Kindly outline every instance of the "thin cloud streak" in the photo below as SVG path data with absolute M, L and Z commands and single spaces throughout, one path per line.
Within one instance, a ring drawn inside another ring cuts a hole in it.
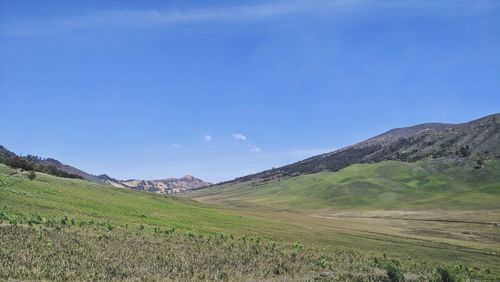
M 154 9 L 138 11 L 130 10 L 108 10 L 94 11 L 85 15 L 66 18 L 58 18 L 29 22 L 17 22 L 4 24 L 0 30 L 0 34 L 14 36 L 45 35 L 55 34 L 83 28 L 114 26 L 152 26 L 163 25 L 163 26 L 213 21 L 221 21 L 240 22 L 270 18 L 294 14 L 313 13 L 321 13 L 335 11 L 339 11 L 365 1 L 361 0 L 352 0 L 348 1 L 344 0 L 329 1 L 323 0 L 298 0 L 296 1 L 284 1 L 261 5 L 220 8 L 203 9 L 183 11 L 177 10 L 162 10 Z
M 261 150 L 258 146 L 254 145 L 251 145 L 250 147 L 250 151 L 253 152 L 260 153 L 261 151 Z
M 234 134 L 233 133 L 232 137 L 234 140 L 241 141 L 246 141 L 247 137 L 245 135 L 238 133 Z

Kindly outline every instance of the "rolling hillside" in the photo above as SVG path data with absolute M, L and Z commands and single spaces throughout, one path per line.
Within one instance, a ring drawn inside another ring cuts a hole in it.
M 474 161 L 464 158 L 441 158 L 432 160 L 415 162 L 385 161 L 373 164 L 355 164 L 334 173 L 324 172 L 300 176 L 292 178 L 269 181 L 263 184 L 250 182 L 217 186 L 186 194 L 187 197 L 204 202 L 233 206 L 256 207 L 278 209 L 394 209 L 470 209 L 475 210 L 500 209 L 500 161 L 496 160 L 486 161 L 480 166 Z
M 500 159 L 500 114 L 495 114 L 462 124 L 449 124 L 431 123 L 402 128 L 393 129 L 382 134 L 357 144 L 332 152 L 313 157 L 285 166 L 238 178 L 228 182 L 229 184 L 250 181 L 258 183 L 280 178 L 292 177 L 326 171 L 337 171 L 352 164 L 380 162 L 386 160 L 396 160 L 408 162 L 437 158 L 450 157 L 460 157 L 472 159 Z
M 184 231 L 198 231 L 204 233 L 229 231 L 223 227 L 230 222 L 236 230 L 240 230 L 244 233 L 255 225 L 266 224 L 226 213 L 221 209 L 211 207 L 189 200 L 111 187 L 102 184 L 76 179 L 67 179 L 39 173 L 34 181 L 27 180 L 26 173 L 0 164 L 0 207 L 5 214 L 9 214 L 20 219 L 36 216 L 61 218 L 66 217 L 87 221 L 92 220 L 96 222 L 111 222 L 116 225 L 127 225 L 136 228 L 142 225 L 151 227 L 160 225 L 166 227 L 172 227 Z

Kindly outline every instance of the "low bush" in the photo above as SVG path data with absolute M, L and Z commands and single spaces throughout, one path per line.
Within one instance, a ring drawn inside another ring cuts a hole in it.
M 33 181 L 36 177 L 36 173 L 33 171 L 29 171 L 28 176 L 27 176 L 29 180 Z
M 392 261 L 386 261 L 384 267 L 385 268 L 387 277 L 390 282 L 404 282 L 404 275 L 400 267 L 400 263 L 399 262 L 395 260 L 390 260 Z
M 443 282 L 453 282 L 457 281 L 454 277 L 454 275 L 446 268 L 442 267 L 438 267 L 437 270 L 438 275 L 439 277 L 438 281 Z

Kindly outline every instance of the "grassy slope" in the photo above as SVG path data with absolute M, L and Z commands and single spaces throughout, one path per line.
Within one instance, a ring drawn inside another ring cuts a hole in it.
M 183 195 L 200 201 L 262 214 L 266 214 L 272 217 L 280 216 L 286 220 L 294 220 L 308 227 L 332 234 L 342 232 L 353 240 L 340 236 L 329 242 L 336 244 L 348 244 L 369 250 L 390 250 L 394 253 L 408 254 L 413 253 L 432 261 L 452 261 L 459 264 L 461 260 L 477 265 L 495 265 L 500 263 L 498 255 L 490 256 L 474 255 L 473 252 L 491 252 L 498 254 L 500 247 L 500 229 L 491 223 L 500 221 L 500 161 L 489 161 L 479 169 L 475 169 L 476 162 L 448 159 L 439 159 L 414 163 L 391 161 L 372 164 L 363 164 L 353 165 L 335 173 L 320 173 L 256 185 L 247 183 L 201 190 Z M 464 254 L 448 253 L 464 247 Z M 459 223 L 459 221 L 476 221 L 480 224 Z M 388 242 L 398 242 L 402 244 L 392 245 Z
M 30 181 L 23 175 L 19 174 L 10 176 L 13 170 L 0 164 L 0 210 L 8 214 L 27 218 L 36 216 L 61 218 L 66 217 L 86 221 L 92 220 L 103 223 L 109 222 L 117 226 L 129 227 L 135 229 L 141 226 L 150 227 L 174 228 L 182 232 L 192 232 L 204 234 L 216 233 L 235 234 L 270 234 L 280 237 L 288 237 L 287 232 L 293 233 L 297 227 L 270 220 L 265 220 L 249 216 L 241 216 L 230 211 L 199 203 L 191 200 L 104 186 L 84 180 L 61 178 L 37 172 L 37 177 L 34 181 Z
M 336 173 L 322 173 L 300 176 L 295 178 L 270 182 L 263 185 L 252 185 L 252 183 L 244 183 L 226 187 L 216 187 L 187 194 L 188 197 L 202 201 L 241 207 L 265 207 L 275 209 L 290 209 L 294 210 L 307 209 L 420 209 L 470 209 L 477 210 L 500 209 L 500 161 L 492 161 L 485 163 L 481 169 L 474 169 L 475 163 L 459 160 L 440 159 L 430 161 L 411 163 L 388 161 L 372 164 L 362 164 L 352 165 Z

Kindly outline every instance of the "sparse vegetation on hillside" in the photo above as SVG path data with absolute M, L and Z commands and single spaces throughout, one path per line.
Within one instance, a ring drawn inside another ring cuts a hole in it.
M 412 162 L 431 159 L 456 157 L 489 160 L 500 159 L 500 113 L 462 124 L 424 124 L 403 128 L 392 129 L 387 132 L 357 144 L 332 152 L 316 156 L 285 166 L 238 178 L 226 184 L 231 184 L 252 181 L 256 184 L 264 183 L 272 180 L 328 171 L 338 171 L 353 164 L 374 163 L 389 160 L 394 160 L 406 162 Z

